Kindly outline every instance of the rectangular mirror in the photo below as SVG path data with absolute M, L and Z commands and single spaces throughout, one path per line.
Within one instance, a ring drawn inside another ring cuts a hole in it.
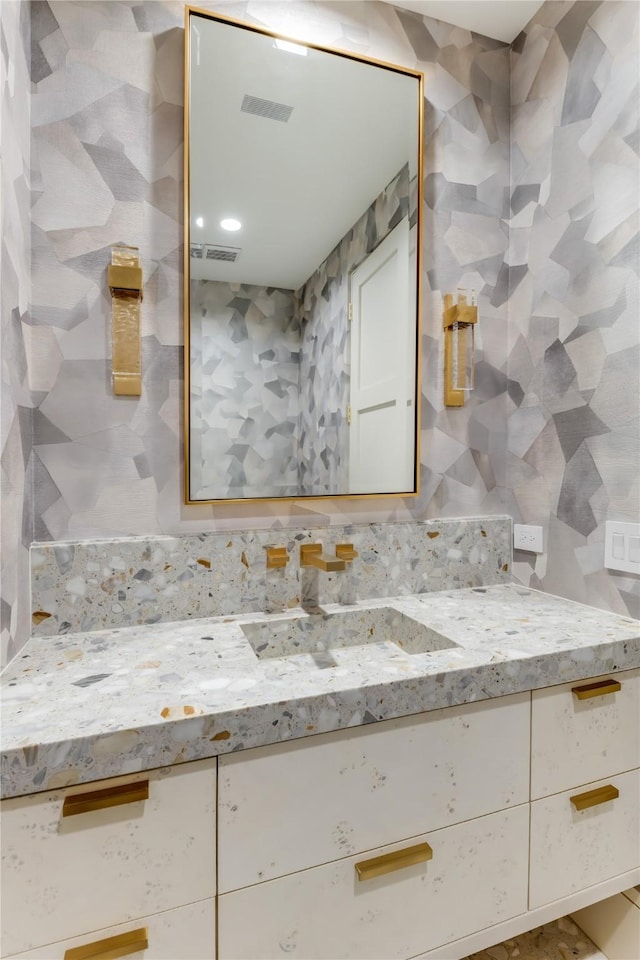
M 185 454 L 186 502 L 313 497 L 415 495 L 418 491 L 420 227 L 422 168 L 422 74 L 314 45 L 288 41 L 274 33 L 188 7 L 186 12 L 185 193 Z

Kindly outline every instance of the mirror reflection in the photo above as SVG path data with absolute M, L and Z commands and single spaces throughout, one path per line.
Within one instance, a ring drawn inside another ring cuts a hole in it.
M 288 497 L 415 493 L 416 484 L 417 293 L 421 76 L 295 42 L 190 10 L 187 35 L 188 274 L 186 303 L 187 461 L 187 501 Z

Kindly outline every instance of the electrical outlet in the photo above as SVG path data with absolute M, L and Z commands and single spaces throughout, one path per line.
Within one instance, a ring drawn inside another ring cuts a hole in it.
M 543 528 L 540 526 L 514 524 L 513 530 L 514 532 L 514 549 L 527 551 L 537 553 L 543 553 Z

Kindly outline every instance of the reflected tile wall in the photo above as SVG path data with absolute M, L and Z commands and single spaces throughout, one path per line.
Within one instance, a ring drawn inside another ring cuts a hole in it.
M 347 405 L 349 400 L 351 342 L 347 309 L 349 297 L 349 275 L 405 216 L 415 224 L 415 190 L 413 210 L 409 208 L 411 196 L 408 164 L 385 188 L 299 291 L 301 327 L 299 442 L 299 490 L 308 495 L 324 495 L 349 490 Z
M 509 319 L 510 323 L 508 469 L 513 519 L 545 526 L 545 555 L 516 554 L 515 573 L 524 583 L 607 609 L 640 617 L 640 578 L 610 573 L 603 568 L 605 519 L 635 521 L 640 518 L 640 377 L 638 212 L 640 197 L 639 62 L 638 3 L 612 2 L 546 3 L 514 44 L 512 59 L 512 170 Z
M 0 126 L 2 137 L 0 148 L 1 245 L 0 252 L 1 373 L 1 397 L 0 412 L 2 513 L 0 548 L 2 594 L 0 602 L 1 662 L 6 663 L 29 636 L 28 553 L 23 543 L 22 523 L 25 498 L 28 494 L 27 465 L 30 458 L 32 402 L 29 373 L 27 369 L 30 249 L 30 123 L 28 52 L 30 39 L 28 5 L 10 1 L 0 3 Z M 31 539 L 26 530 L 26 543 Z
M 200 280 L 191 282 L 190 312 L 190 346 L 191 352 L 190 401 L 190 482 L 192 499 L 202 499 L 278 496 L 294 496 L 298 491 L 298 424 L 300 397 L 300 330 L 294 291 L 255 285 Z

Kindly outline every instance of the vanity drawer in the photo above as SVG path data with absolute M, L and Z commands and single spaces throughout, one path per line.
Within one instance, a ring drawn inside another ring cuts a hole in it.
M 640 866 L 640 771 L 636 770 L 532 802 L 531 810 L 530 910 Z M 583 795 L 602 791 L 591 799 L 599 802 L 579 810 L 570 798 L 584 798 L 577 804 L 590 803 L 590 798 Z M 606 799 L 609 792 L 603 789 L 609 786 L 620 792 L 616 799 Z
M 90 931 L 215 896 L 215 760 L 206 760 L 71 788 L 5 800 L 2 804 L 2 955 L 13 954 L 76 935 L 80 931 Z M 148 799 L 141 799 L 148 784 Z M 116 805 L 102 807 L 106 801 Z
M 97 950 L 103 950 L 97 956 L 103 956 L 106 947 L 116 948 L 116 952 L 111 955 L 135 960 L 211 960 L 215 957 L 215 899 L 209 899 L 127 923 L 94 931 L 87 935 L 45 945 L 29 951 L 13 955 L 5 960 L 74 960 L 74 955 L 66 952 L 96 945 L 93 953 L 81 952 L 80 956 L 90 960 Z M 99 940 L 118 938 L 110 944 L 100 945 Z M 145 938 L 148 944 L 147 949 L 139 949 Z
M 525 912 L 527 895 L 528 807 L 523 805 L 504 811 L 326 865 L 220 896 L 218 903 L 219 957 L 223 960 L 262 960 L 281 957 L 326 960 L 365 960 L 407 958 Z M 433 858 L 371 879 L 359 880 L 355 865 L 371 858 L 427 843 Z
M 574 785 L 608 777 L 640 766 L 640 670 L 636 669 L 534 691 L 532 695 L 532 747 L 531 796 L 535 799 L 569 789 Z
M 527 801 L 529 786 L 528 754 L 530 709 L 528 693 L 365 726 L 221 757 L 219 761 L 218 890 L 226 892 L 350 855 Z

